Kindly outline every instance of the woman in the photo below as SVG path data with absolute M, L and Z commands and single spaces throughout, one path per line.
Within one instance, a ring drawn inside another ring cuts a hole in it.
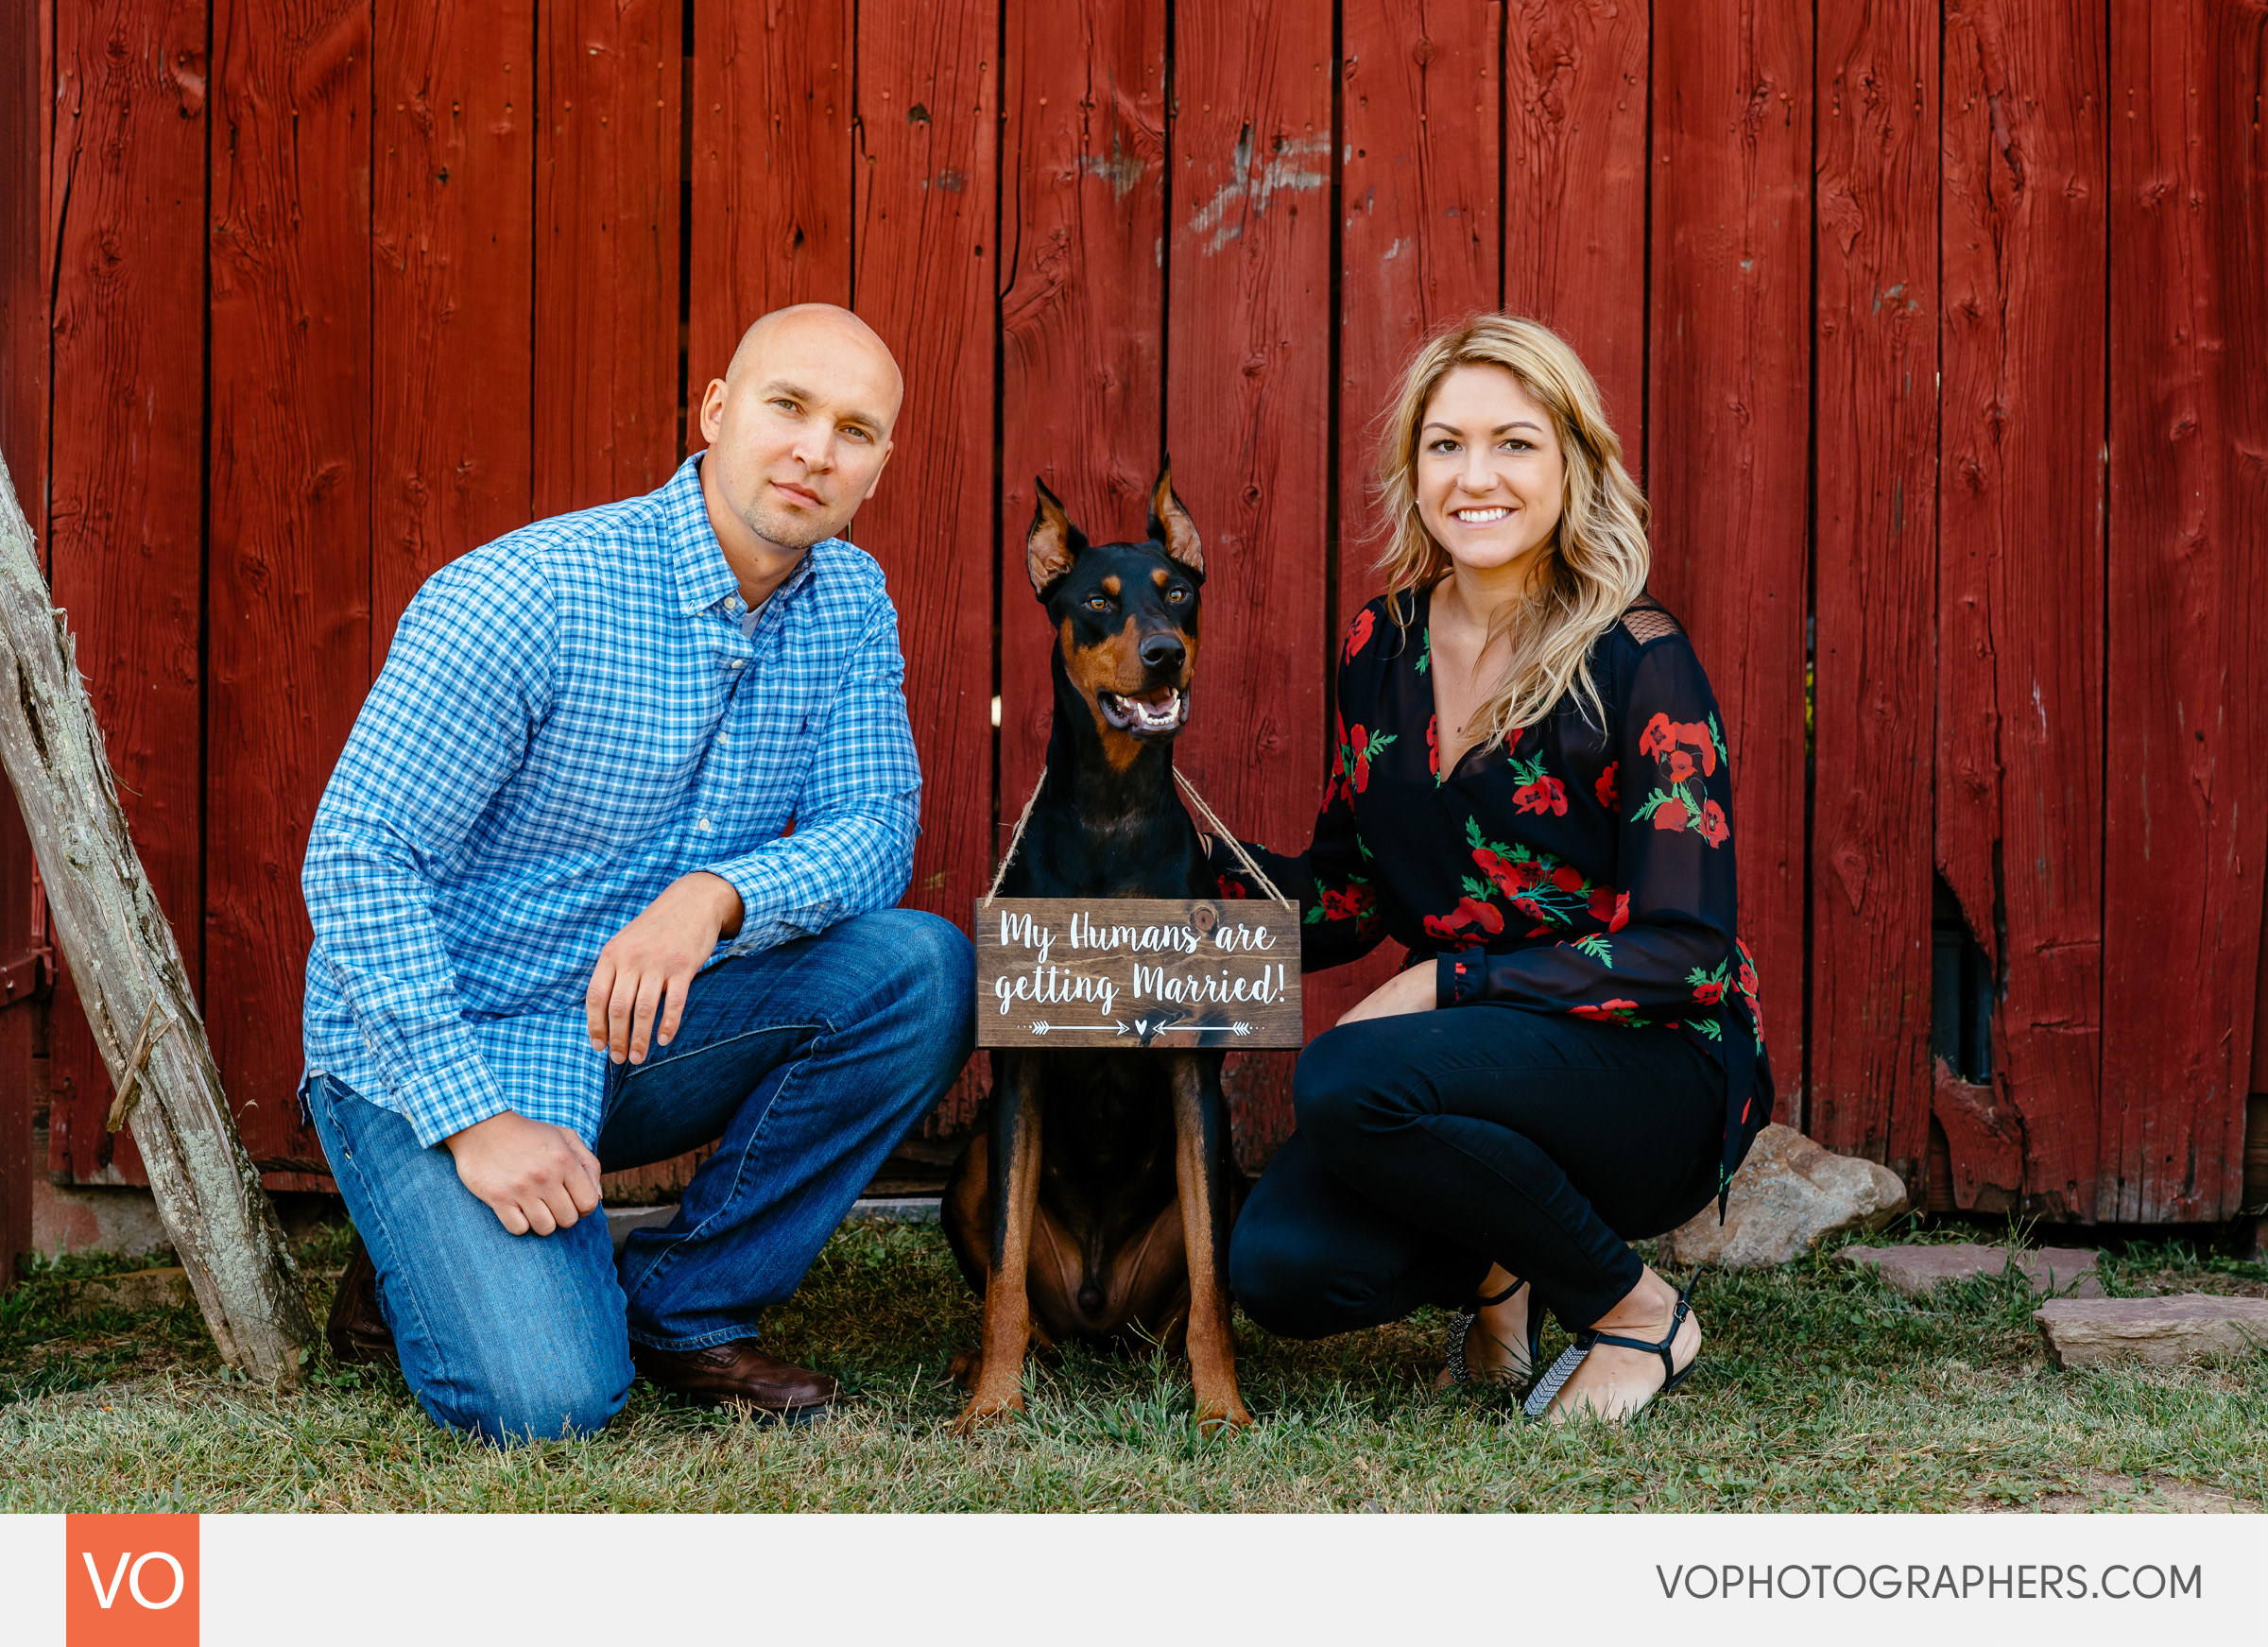
M 1311 1338 L 1397 1319 L 1420 1303 L 1473 1302 L 1458 1319 L 1442 1381 L 1531 1374 L 1541 1307 L 1556 1312 L 1577 1340 L 1529 1396 L 1529 1412 L 1625 1416 L 1691 1370 L 1702 1335 L 1689 1303 L 1625 1244 L 1676 1227 L 1720 1195 L 1773 1104 L 1751 961 L 1738 939 L 1727 749 L 1707 677 L 1676 620 L 1646 595 L 1645 508 L 1588 372 L 1565 341 L 1535 322 L 1483 314 L 1433 340 L 1408 368 L 1380 465 L 1393 535 L 1380 564 L 1390 588 L 1349 626 L 1338 672 L 1338 749 L 1309 851 L 1259 862 L 1305 909 L 1304 969 L 1351 962 L 1389 935 L 1409 947 L 1410 964 L 1305 1049 L 1294 1083 L 1297 1127 L 1246 1205 L 1231 1242 L 1231 1287 L 1253 1319 L 1280 1333 Z M 1208 846 L 1225 895 L 1248 890 L 1226 842 Z

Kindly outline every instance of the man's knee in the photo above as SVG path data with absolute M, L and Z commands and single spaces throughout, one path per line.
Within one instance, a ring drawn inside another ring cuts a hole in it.
M 933 1004 L 940 1018 L 966 1017 L 973 1000 L 974 951 L 967 935 L 950 920 L 925 911 L 894 908 L 860 917 L 833 930 L 853 937 L 870 957 L 883 986 L 877 994 L 894 1005 L 912 1000 Z
M 584 1355 L 561 1354 L 556 1345 L 543 1346 L 541 1353 L 518 1356 L 504 1346 L 482 1347 L 471 1354 L 452 1356 L 446 1373 L 417 1393 L 431 1416 L 444 1427 L 468 1432 L 500 1447 L 586 1436 L 601 1432 L 625 1404 L 633 1374 L 626 1343 L 592 1345 Z

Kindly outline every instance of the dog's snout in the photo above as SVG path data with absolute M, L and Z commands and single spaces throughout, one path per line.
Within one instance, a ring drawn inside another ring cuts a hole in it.
M 1142 662 L 1151 670 L 1165 669 L 1178 670 L 1186 660 L 1186 648 L 1178 636 L 1169 633 L 1157 633 L 1145 637 L 1140 643 L 1138 650 Z

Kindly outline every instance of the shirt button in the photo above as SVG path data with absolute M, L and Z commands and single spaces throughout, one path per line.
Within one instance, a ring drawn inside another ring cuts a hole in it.
M 697 831 L 701 832 L 712 832 L 712 826 L 710 821 L 706 816 L 698 819 L 696 826 Z
M 744 667 L 745 660 L 736 658 L 730 661 L 728 666 L 730 670 L 738 670 Z

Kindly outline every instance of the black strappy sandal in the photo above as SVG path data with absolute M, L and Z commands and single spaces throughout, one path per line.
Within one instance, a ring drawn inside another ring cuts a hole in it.
M 1469 1337 L 1480 1311 L 1506 1302 L 1528 1284 L 1524 1277 L 1490 1298 L 1473 1298 L 1452 1317 L 1449 1333 L 1449 1366 L 1452 1387 L 1475 1381 L 1467 1362 L 1466 1352 Z M 1527 1323 L 1527 1368 L 1519 1378 L 1534 1378 L 1540 1359 L 1541 1314 L 1536 1297 L 1531 1294 Z
M 1678 1291 L 1675 1308 L 1666 1334 L 1658 1343 L 1587 1329 L 1577 1332 L 1572 1342 L 1534 1386 L 1522 1406 L 1523 1415 L 1531 1418 L 1541 1418 L 1557 1394 L 1595 1347 L 1601 1344 L 1652 1352 L 1660 1356 L 1665 1371 L 1665 1383 L 1627 1417 L 1659 1397 L 1673 1393 L 1690 1376 L 1698 1362 L 1698 1353 L 1681 1369 L 1675 1365 L 1671 1348 L 1690 1311 L 1691 1283 Z

